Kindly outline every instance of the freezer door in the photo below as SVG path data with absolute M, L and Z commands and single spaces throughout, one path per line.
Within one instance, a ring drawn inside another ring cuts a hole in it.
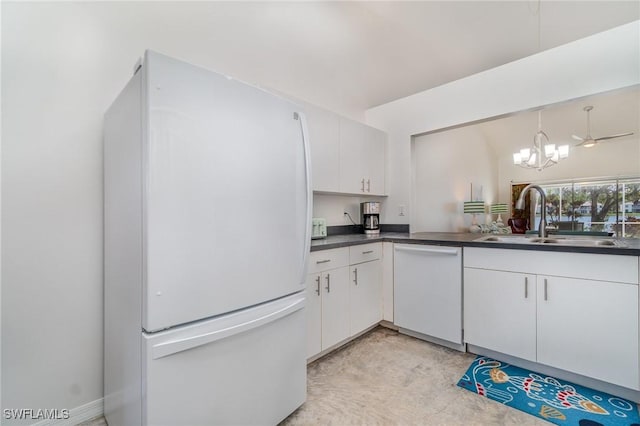
M 149 332 L 221 314 L 281 297 L 303 289 L 305 261 L 309 249 L 311 200 L 306 140 L 303 129 L 304 116 L 296 105 L 259 89 L 201 68 L 148 51 L 145 64 L 149 130 L 145 152 L 146 158 L 144 214 L 145 224 L 144 250 L 146 262 L 144 282 L 143 328 Z
M 306 393 L 306 381 L 304 297 L 302 293 L 222 317 L 151 335 L 143 333 L 146 366 L 144 370 L 146 374 L 143 405 L 143 425 L 276 425 L 304 402 Z

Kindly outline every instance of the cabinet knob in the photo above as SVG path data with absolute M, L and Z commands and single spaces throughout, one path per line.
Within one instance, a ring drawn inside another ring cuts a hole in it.
M 327 293 L 330 293 L 330 274 L 327 274 L 326 278 L 327 286 L 325 288 L 327 291 Z
M 358 285 L 358 272 L 357 268 L 354 268 L 354 281 L 355 285 Z
M 318 296 L 320 295 L 320 281 L 321 279 L 319 275 L 316 279 L 317 287 L 317 289 L 315 290 Z
M 528 277 L 525 277 L 524 284 L 524 295 L 525 299 L 528 298 Z

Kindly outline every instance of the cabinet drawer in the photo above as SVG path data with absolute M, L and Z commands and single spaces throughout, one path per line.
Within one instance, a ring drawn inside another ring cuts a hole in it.
M 464 267 L 544 275 L 626 283 L 638 285 L 639 276 L 637 256 L 563 252 L 546 252 L 531 250 L 519 250 L 468 247 L 464 249 Z
M 311 253 L 309 257 L 309 263 L 308 274 L 311 274 L 341 267 L 349 265 L 349 249 L 347 247 L 343 248 L 316 251 Z
M 381 243 L 372 243 L 368 244 L 353 246 L 349 247 L 349 262 L 351 265 L 369 261 L 376 260 L 381 258 L 382 247 Z

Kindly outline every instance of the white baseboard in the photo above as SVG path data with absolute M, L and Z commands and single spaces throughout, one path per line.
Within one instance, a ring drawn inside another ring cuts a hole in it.
M 460 344 L 448 341 L 431 336 L 426 335 L 421 333 L 406 329 L 402 328 L 398 328 L 398 332 L 412 337 L 432 343 L 452 349 L 462 352 L 466 352 L 466 346 L 464 343 Z
M 497 352 L 484 348 L 472 345 L 467 345 L 468 351 L 473 354 L 482 355 L 514 365 L 518 367 L 528 369 L 543 374 L 567 381 L 626 399 L 634 402 L 640 405 L 640 391 L 623 387 L 589 377 L 530 361 Z
M 40 421 L 31 426 L 74 426 L 78 424 L 103 415 L 104 413 L 104 399 L 102 398 L 96 400 L 75 408 L 69 410 L 69 419 L 48 419 Z

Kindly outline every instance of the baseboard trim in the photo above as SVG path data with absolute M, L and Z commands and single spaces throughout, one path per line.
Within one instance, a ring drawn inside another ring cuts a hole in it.
M 69 410 L 69 419 L 48 419 L 40 421 L 31 426 L 74 426 L 78 424 L 95 418 L 104 415 L 104 399 L 101 398 L 96 400 L 75 408 Z
M 448 341 L 438 338 L 410 330 L 405 329 L 400 327 L 398 330 L 399 333 L 403 334 L 422 340 L 462 352 L 466 352 L 466 346 L 464 343 L 460 344 Z
M 630 400 L 640 405 L 640 391 L 631 389 L 589 377 L 548 366 L 531 361 L 504 354 L 481 347 L 467 344 L 468 352 L 473 354 L 482 355 L 543 374 L 571 382 L 603 392 L 604 392 Z
M 344 346 L 354 340 L 374 329 L 379 326 L 379 322 L 354 335 L 347 338 L 324 350 L 317 354 L 312 356 L 307 359 L 307 365 Z
M 393 322 L 385 320 L 382 320 L 379 324 L 380 326 L 390 329 L 394 331 L 398 331 L 399 329 L 400 328 L 393 323 Z

